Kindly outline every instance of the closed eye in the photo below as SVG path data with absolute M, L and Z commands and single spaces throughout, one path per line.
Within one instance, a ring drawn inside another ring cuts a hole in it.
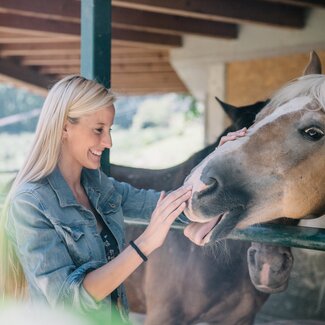
M 97 128 L 93 130 L 95 131 L 94 132 L 97 134 L 101 134 L 103 132 L 103 128 Z
M 301 130 L 301 134 L 306 138 L 309 140 L 313 141 L 317 141 L 321 139 L 324 135 L 324 130 L 317 126 L 312 126 L 305 128 Z

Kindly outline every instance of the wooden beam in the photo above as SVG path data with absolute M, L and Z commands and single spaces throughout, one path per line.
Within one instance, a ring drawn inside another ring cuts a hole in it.
M 30 91 L 42 96 L 46 96 L 49 85 L 53 83 L 53 80 L 31 69 L 22 66 L 9 59 L 0 59 L 0 77 L 3 81 L 16 85 L 14 86 L 22 87 Z
M 30 57 L 22 58 L 20 61 L 21 65 L 26 66 L 43 66 L 48 65 L 46 66 L 57 65 L 67 66 L 74 65 L 79 65 L 80 63 L 80 58 L 79 54 L 77 55 L 54 55 L 56 56 L 48 55 L 37 55 Z
M 278 3 L 282 3 L 286 4 L 299 6 L 313 8 L 325 8 L 325 1 L 323 0 L 262 0 L 265 1 Z
M 43 55 L 72 54 L 80 55 L 80 42 L 72 42 L 43 43 L 21 44 L 12 44 L 0 45 L 0 57 L 17 56 L 27 56 L 37 55 L 35 56 Z
M 303 8 L 299 8 L 283 3 L 269 3 L 256 0 L 225 0 L 221 1 L 207 0 L 194 1 L 182 0 L 112 0 L 113 7 L 120 7 L 168 14 L 171 15 L 178 15 L 202 19 L 240 23 L 247 22 L 295 28 L 302 28 L 305 24 L 305 14 Z M 69 22 L 76 21 L 80 16 L 80 1 L 62 0 L 51 1 L 37 0 L 24 1 L 18 0 L 1 0 L 0 6 L 0 10 L 4 11 L 30 15 L 60 20 Z M 323 2 L 320 0 L 311 0 L 312 3 Z M 292 2 L 300 2 L 298 0 Z
M 177 35 L 169 35 L 157 33 L 147 32 L 132 30 L 128 30 L 112 27 L 112 36 L 114 40 L 125 41 L 131 44 L 132 43 L 136 45 L 142 44 L 144 46 L 150 47 L 171 48 L 182 47 L 182 37 Z
M 185 17 L 173 15 L 169 15 L 125 8 L 113 7 L 112 16 L 112 22 L 114 27 L 119 27 L 131 30 L 138 30 L 143 31 L 181 35 L 182 34 L 191 34 L 205 36 L 233 39 L 237 38 L 238 34 L 238 26 L 234 24 Z
M 136 73 L 140 73 L 147 72 L 145 73 L 158 72 L 169 72 L 174 71 L 173 67 L 167 62 L 145 63 L 137 63 L 133 64 L 126 62 L 128 63 L 117 64 L 113 64 L 112 67 L 112 72 L 115 74 L 122 73 L 127 74 Z
M 153 72 L 175 72 L 172 67 L 169 63 L 151 63 L 129 64 L 116 64 L 111 66 L 112 73 L 117 74 L 126 74 L 143 73 L 147 73 L 149 74 Z M 56 65 L 46 66 L 39 68 L 39 72 L 45 74 L 79 74 L 80 68 L 80 64 L 76 65 L 66 65 L 68 66 L 60 65 Z
M 169 53 L 165 51 L 160 51 L 146 51 L 130 53 L 126 52 L 122 53 L 113 53 L 112 60 L 112 64 L 133 64 L 146 63 L 169 62 Z M 44 55 L 34 55 L 22 58 L 21 60 L 21 64 L 26 65 L 42 66 L 47 65 L 62 65 L 66 66 L 80 64 L 80 55 L 69 55 L 63 52 L 54 56 L 50 54 Z
M 236 25 L 227 23 L 209 21 L 202 19 L 187 18 L 174 15 L 167 15 L 117 7 L 112 7 L 112 25 L 116 27 L 126 27 L 130 29 L 134 29 L 151 32 L 156 32 L 172 34 L 176 34 L 185 33 L 205 36 L 227 38 L 236 38 L 238 34 L 238 29 Z M 43 2 L 45 1 L 35 0 L 28 1 L 28 4 L 21 1 L 2 0 L 0 4 L 0 12 L 2 12 L 48 19 L 57 20 L 65 22 L 80 22 L 80 2 L 76 1 L 56 0 L 54 6 L 52 2 L 48 5 Z
M 10 28 L 12 31 L 16 31 L 22 33 L 27 33 L 40 36 L 48 35 L 55 36 L 69 35 L 72 36 L 80 36 L 80 23 L 66 22 L 62 21 L 58 21 L 40 18 L 20 15 L 9 13 L 0 13 L 0 26 L 2 30 Z
M 283 4 L 264 2 L 257 0 L 226 0 L 222 1 L 206 0 L 195 1 L 181 0 L 166 0 L 162 1 L 154 0 L 112 0 L 113 6 L 168 14 L 173 15 L 179 15 L 189 17 L 220 21 L 224 21 L 236 23 L 257 23 L 269 25 L 296 28 L 303 28 L 305 25 L 305 13 L 304 8 Z
M 80 23 L 59 22 L 52 20 L 46 20 L 42 18 L 36 18 L 16 15 L 14 14 L 8 14 L 0 13 L 0 27 L 3 30 L 10 30 L 17 32 L 27 33 L 40 36 L 53 35 L 61 36 L 63 35 L 67 35 L 71 37 L 75 36 L 77 41 L 80 37 Z M 182 45 L 182 37 L 175 35 L 169 35 L 144 31 L 128 30 L 112 27 L 112 39 L 133 44 L 166 48 L 179 47 Z
M 121 81 L 126 83 L 124 84 L 132 84 L 135 80 L 142 81 L 146 81 L 149 83 L 155 81 L 153 80 L 158 80 L 166 82 L 171 81 L 177 80 L 179 83 L 179 79 L 175 71 L 171 71 L 166 72 L 153 72 L 149 74 L 145 73 L 132 73 L 134 74 L 127 73 L 115 74 L 112 79 L 112 82 L 117 82 Z
M 49 35 L 45 36 L 41 36 L 29 35 L 25 33 L 24 34 L 15 32 L 10 32 L 10 29 L 6 29 L 6 31 L 2 31 L 0 26 L 0 44 L 22 44 L 27 43 L 25 44 L 38 43 L 43 43 L 64 42 L 70 42 L 76 39 L 76 37 L 67 35 L 61 36 L 58 37 Z
M 47 1 L 45 0 L 31 0 L 27 1 L 17 0 L 1 0 L 0 5 L 0 12 L 7 13 L 12 13 L 27 16 L 37 17 L 47 19 L 52 19 L 56 20 L 70 22 L 80 22 L 81 8 L 80 1 L 64 0 Z

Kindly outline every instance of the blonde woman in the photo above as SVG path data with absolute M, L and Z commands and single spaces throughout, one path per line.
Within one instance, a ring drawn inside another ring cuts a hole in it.
M 128 307 L 122 283 L 153 251 L 162 245 L 173 221 L 181 214 L 191 193 L 191 188 L 181 188 L 167 195 L 163 193 L 136 189 L 127 184 L 118 182 L 106 176 L 99 170 L 101 154 L 105 148 L 111 148 L 112 142 L 110 131 L 114 118 L 114 97 L 111 92 L 96 82 L 77 76 L 69 76 L 58 82 L 50 91 L 45 101 L 39 120 L 32 148 L 11 189 L 1 221 L 1 293 L 18 296 L 27 288 L 29 296 L 33 301 L 40 301 L 52 306 L 67 304 L 84 311 L 105 310 L 109 318 L 112 306 L 118 309 L 123 316 Z M 129 244 L 124 243 L 123 224 L 123 216 L 150 219 L 149 225 L 141 235 Z

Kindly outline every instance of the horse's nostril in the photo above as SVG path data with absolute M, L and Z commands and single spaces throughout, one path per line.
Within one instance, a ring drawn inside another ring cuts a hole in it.
M 256 267 L 256 260 L 255 258 L 256 254 L 256 250 L 251 248 L 248 251 L 248 260 L 250 265 Z
M 210 176 L 207 180 L 206 185 L 214 185 L 217 181 L 215 178 L 211 177 Z
M 287 253 L 283 253 L 283 255 L 282 253 L 283 257 L 282 270 L 285 270 L 289 268 L 292 262 L 292 258 L 291 254 Z
M 218 183 L 217 178 L 212 175 L 208 173 L 206 175 L 202 175 L 202 181 L 203 181 L 205 185 L 210 186 L 212 186 Z

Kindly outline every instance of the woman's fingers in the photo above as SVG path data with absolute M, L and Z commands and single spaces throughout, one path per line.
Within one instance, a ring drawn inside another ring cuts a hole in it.
M 184 205 L 184 207 L 181 211 L 180 213 L 183 211 L 186 205 L 185 201 L 186 202 L 189 199 L 191 195 L 191 191 L 188 191 L 185 193 L 180 197 L 165 207 L 164 213 L 165 219 L 168 219 L 171 214 L 175 211 L 182 205 Z
M 167 216 L 166 221 L 170 226 L 175 220 L 184 210 L 186 206 L 186 203 L 184 202 L 182 202 L 178 207 Z
M 237 138 L 245 136 L 247 132 L 247 128 L 245 127 L 239 130 L 234 132 L 230 132 L 225 136 L 224 136 L 220 139 L 219 146 L 221 146 L 225 143 L 229 141 L 232 141 L 237 139 Z
M 191 193 L 192 186 L 183 186 L 165 196 L 160 202 L 158 201 L 157 205 L 157 209 L 161 212 L 162 212 L 167 209 L 172 205 L 173 206 L 181 204 L 187 198 L 183 198 L 184 195 L 191 195 L 186 193 Z
M 166 196 L 166 192 L 164 191 L 163 190 L 160 194 L 159 201 L 158 199 L 157 206 Z

